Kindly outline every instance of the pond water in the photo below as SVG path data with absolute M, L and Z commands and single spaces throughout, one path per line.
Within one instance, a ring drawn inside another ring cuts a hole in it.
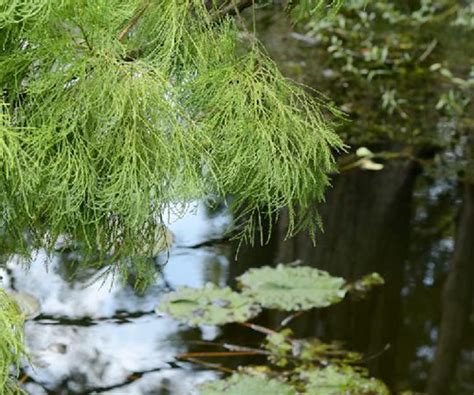
M 30 394 L 59 393 L 69 394 L 98 393 L 123 394 L 171 393 L 182 394 L 191 393 L 196 383 L 217 377 L 215 372 L 190 372 L 191 365 L 176 363 L 175 356 L 188 348 L 187 340 L 216 337 L 218 328 L 204 328 L 200 331 L 190 331 L 169 318 L 158 316 L 154 311 L 162 295 L 170 289 L 183 285 L 198 287 L 210 281 L 223 285 L 227 280 L 229 258 L 216 247 L 191 248 L 196 244 L 209 241 L 220 235 L 231 218 L 225 214 L 211 219 L 205 215 L 204 208 L 200 205 L 182 220 L 173 222 L 171 229 L 175 237 L 175 246 L 170 253 L 169 260 L 160 279 L 143 294 L 137 294 L 132 287 L 121 285 L 110 276 L 102 278 L 103 271 L 76 274 L 71 280 L 73 260 L 66 255 L 59 255 L 50 259 L 41 250 L 27 271 L 14 259 L 8 262 L 3 282 L 9 288 L 28 293 L 37 298 L 41 306 L 41 315 L 26 324 L 26 338 L 32 363 L 25 366 L 25 373 L 28 377 L 25 387 Z
M 209 213 L 202 203 L 184 218 L 169 225 L 176 239 L 162 276 L 143 294 L 138 294 L 129 286 L 121 285 L 110 277 L 99 278 L 100 272 L 81 273 L 70 279 L 72 259 L 64 254 L 49 259 L 40 250 L 28 271 L 24 270 L 16 259 L 9 260 L 3 279 L 5 287 L 32 294 L 41 303 L 41 315 L 27 323 L 25 332 L 32 363 L 24 365 L 25 389 L 31 394 L 193 394 L 198 383 L 219 377 L 220 373 L 204 367 L 180 361 L 177 356 L 185 351 L 205 350 L 199 341 L 225 341 L 245 345 L 255 345 L 259 340 L 252 332 L 232 326 L 189 328 L 153 311 L 164 293 L 181 285 L 199 287 L 208 282 L 233 285 L 233 279 L 248 268 L 302 259 L 305 264 L 322 268 L 351 280 L 369 272 L 378 271 L 387 283 L 362 301 L 349 300 L 325 310 L 303 314 L 290 324 L 300 336 L 318 336 L 325 340 L 342 340 L 348 348 L 363 351 L 372 374 L 382 378 L 394 388 L 423 391 L 429 378 L 439 337 L 441 310 L 441 290 L 454 249 L 453 218 L 459 204 L 459 194 L 455 186 L 421 177 L 412 165 L 401 162 L 390 164 L 381 172 L 356 171 L 337 178 L 322 209 L 326 233 L 319 235 L 316 248 L 305 235 L 283 242 L 279 227 L 274 229 L 272 240 L 264 247 L 242 247 L 235 262 L 236 246 L 229 242 L 217 241 L 231 218 L 224 213 Z M 474 342 L 472 324 L 461 349 L 456 351 L 459 362 L 457 373 L 451 377 L 453 394 L 468 394 L 474 392 Z M 274 312 L 265 312 L 258 320 L 270 327 L 277 327 L 283 316 Z M 245 359 L 212 361 L 233 366 Z

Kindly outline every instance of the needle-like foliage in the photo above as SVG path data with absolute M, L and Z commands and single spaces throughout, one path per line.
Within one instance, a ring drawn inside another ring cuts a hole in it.
M 221 4 L 199 0 L 18 0 L 10 1 L 0 0 L 0 85 L 3 90 L 0 126 L 0 213 L 4 232 L 18 240 L 27 232 L 30 245 L 52 247 L 60 235 L 79 243 L 88 251 L 116 257 L 144 255 L 153 251 L 162 212 L 176 203 L 213 196 L 226 200 L 239 218 L 243 236 L 251 236 L 262 215 L 275 217 L 284 206 L 290 208 L 290 234 L 304 225 L 314 226 L 318 217 L 313 211 L 314 202 L 321 199 L 334 165 L 331 150 L 342 146 L 322 112 L 332 108 L 284 77 L 254 39 L 249 40 L 230 16 L 222 12 Z
M 20 394 L 21 392 L 15 384 L 10 372 L 13 366 L 19 367 L 20 359 L 24 354 L 23 341 L 23 318 L 15 302 L 0 288 L 0 394 Z

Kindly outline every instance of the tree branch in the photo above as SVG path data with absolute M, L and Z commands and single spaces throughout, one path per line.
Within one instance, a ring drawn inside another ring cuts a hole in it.
M 217 13 L 216 17 L 217 19 L 222 18 L 229 15 L 229 16 L 233 16 L 247 8 L 251 6 L 255 3 L 255 0 L 243 0 L 236 2 L 232 0 L 231 3 L 224 7 Z
M 119 33 L 118 40 L 122 43 L 128 35 L 131 29 L 136 25 L 139 20 L 143 15 L 150 3 L 150 1 L 146 0 L 143 5 L 135 14 L 131 19 L 124 29 Z

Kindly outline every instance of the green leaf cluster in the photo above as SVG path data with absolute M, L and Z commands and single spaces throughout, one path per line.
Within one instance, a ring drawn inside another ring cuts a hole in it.
M 282 330 L 268 335 L 265 340 L 264 348 L 270 352 L 268 359 L 271 363 L 279 367 L 286 368 L 293 367 L 302 370 L 311 370 L 316 364 L 325 365 L 329 363 L 338 365 L 357 364 L 362 360 L 362 355 L 356 352 L 350 352 L 344 349 L 341 344 L 336 342 L 330 343 L 325 343 L 316 338 L 304 339 L 295 339 L 291 330 L 287 328 Z
M 336 303 L 342 300 L 346 293 L 345 284 L 345 280 L 341 278 L 332 276 L 327 272 L 313 268 L 304 266 L 298 267 L 292 267 L 281 264 L 274 268 L 270 267 L 254 268 L 249 270 L 238 278 L 243 286 L 243 293 L 250 296 L 259 302 L 263 307 L 289 311 L 296 310 L 307 310 L 313 308 L 322 308 Z
M 314 369 L 301 373 L 299 378 L 304 385 L 293 385 L 281 379 L 274 379 L 261 375 L 252 375 L 236 373 L 226 379 L 211 382 L 203 384 L 200 388 L 200 395 L 215 395 L 224 393 L 233 395 L 250 394 L 289 395 L 305 394 L 310 395 L 339 395 L 343 394 L 358 395 L 389 395 L 389 389 L 380 381 L 372 378 L 368 378 L 364 370 L 358 371 L 351 367 L 338 368 L 333 366 L 329 366 L 324 368 Z
M 225 201 L 241 222 L 241 237 L 253 238 L 262 216 L 275 218 L 282 207 L 290 207 L 289 234 L 305 226 L 314 227 L 318 220 L 313 203 L 321 199 L 334 163 L 331 151 L 343 147 L 323 111 L 335 111 L 321 99 L 283 77 L 256 40 L 247 40 L 234 20 L 220 10 L 218 2 L 207 3 L 200 0 L 62 0 L 53 2 L 45 0 L 2 0 L 0 4 L 0 83 L 2 90 L 0 124 L 0 220 L 11 238 L 20 242 L 27 230 L 30 245 L 51 248 L 60 236 L 77 242 L 91 255 L 98 251 L 101 257 L 112 255 L 116 258 L 153 253 L 157 229 L 163 210 L 177 203 L 214 196 Z
M 366 372 L 362 371 L 358 371 L 351 367 L 346 366 L 342 368 L 331 366 L 325 368 L 308 371 L 301 373 L 301 379 L 307 381 L 306 390 L 308 394 L 329 395 L 349 394 L 354 395 L 367 395 L 371 394 L 382 395 L 389 395 L 390 393 L 387 387 L 381 381 L 367 377 Z
M 225 380 L 219 380 L 206 383 L 200 387 L 200 391 L 201 395 L 219 395 L 223 394 L 234 395 L 250 394 L 287 395 L 296 395 L 296 391 L 289 385 L 283 382 L 259 376 L 252 376 L 240 374 L 235 374 Z
M 256 316 L 261 310 L 260 306 L 251 299 L 241 294 L 234 292 L 229 288 L 220 288 L 209 283 L 204 289 L 196 289 L 184 287 L 174 292 L 167 294 L 160 303 L 157 312 L 164 312 L 179 320 L 187 323 L 193 325 L 205 324 L 210 325 L 221 325 L 232 322 L 245 322 Z
M 269 366 L 242 367 L 239 371 L 224 379 L 203 384 L 200 388 L 202 395 L 209 395 L 225 393 L 238 394 L 281 394 L 338 395 L 342 394 L 361 395 L 386 395 L 390 393 L 386 385 L 379 380 L 369 377 L 367 370 L 359 366 L 362 356 L 357 353 L 346 351 L 336 344 L 325 344 L 317 339 L 301 340 L 292 338 L 289 330 L 285 330 L 267 336 L 266 349 L 272 353 L 268 356 Z M 291 359 L 291 361 L 282 358 L 282 354 L 287 354 L 286 358 Z
M 14 366 L 19 367 L 20 359 L 25 353 L 23 342 L 23 329 L 24 319 L 16 303 L 8 296 L 4 290 L 0 289 L 0 394 L 16 394 L 21 392 L 16 385 L 14 377 L 12 377 L 12 369 Z

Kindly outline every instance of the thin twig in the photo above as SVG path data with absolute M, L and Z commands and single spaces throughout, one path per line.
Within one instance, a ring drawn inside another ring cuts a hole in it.
M 233 13 L 228 15 L 234 15 L 236 19 L 242 28 L 243 31 L 250 41 L 255 42 L 255 27 L 253 33 L 251 33 L 247 27 L 246 23 L 244 19 L 241 15 L 241 11 L 240 7 L 244 6 L 245 9 L 248 3 L 249 6 L 255 7 L 255 0 L 251 0 L 247 2 L 242 3 L 238 3 L 234 0 L 231 0 L 231 5 L 233 8 Z
M 74 21 L 78 27 L 84 39 L 84 41 L 90 51 L 92 51 L 93 50 L 92 43 L 91 43 L 85 30 L 81 24 L 76 21 Z
M 304 314 L 304 311 L 301 311 L 291 314 L 281 321 L 280 326 L 280 328 L 287 326 L 292 320 Z
M 223 357 L 243 356 L 258 355 L 268 355 L 268 353 L 262 350 L 256 349 L 252 351 L 226 351 L 218 352 L 220 351 L 208 352 L 191 352 L 183 353 L 177 356 L 178 359 L 187 359 L 195 357 L 218 357 L 216 358 Z
M 354 161 L 347 163 L 342 163 L 342 161 L 339 161 L 338 166 L 338 172 L 345 172 L 357 168 L 359 168 L 362 163 L 367 159 L 379 159 L 388 160 L 403 159 L 407 159 L 419 162 L 421 161 L 415 157 L 409 150 L 405 150 L 398 152 L 379 152 L 367 157 L 356 157 Z
M 359 363 L 365 363 L 369 361 L 379 357 L 391 348 L 391 346 L 390 344 L 386 344 L 383 348 L 383 349 L 379 351 L 374 354 L 368 356 L 360 361 Z
M 150 3 L 150 0 L 146 0 L 142 7 L 139 9 L 131 19 L 127 25 L 120 33 L 118 37 L 119 42 L 123 42 L 128 35 L 130 31 L 138 22 L 140 18 L 141 18 L 148 7 Z
M 461 7 L 460 4 L 456 4 L 449 8 L 445 11 L 439 14 L 433 16 L 428 20 L 431 22 L 438 20 L 442 20 L 448 17 L 457 12 L 460 8 Z
M 421 56 L 419 57 L 418 62 L 420 62 L 420 63 L 427 59 L 428 57 L 433 51 L 436 47 L 438 43 L 438 42 L 435 38 L 428 46 Z
M 216 19 L 220 19 L 224 17 L 229 15 L 230 16 L 236 15 L 240 12 L 249 7 L 253 5 L 254 1 L 255 0 L 246 0 L 240 1 L 236 3 L 236 2 L 232 0 L 231 3 L 219 10 L 217 14 L 215 16 Z
M 209 346 L 213 346 L 223 348 L 232 351 L 238 351 L 255 352 L 259 354 L 263 354 L 267 355 L 270 354 L 269 352 L 261 349 L 245 346 L 238 345 L 227 343 L 221 343 L 208 341 L 198 340 L 194 340 L 189 342 L 189 343 Z
M 268 328 L 258 325 L 250 323 L 242 322 L 244 323 L 238 323 L 242 326 L 248 327 L 249 328 L 255 331 L 259 332 L 263 334 L 270 335 L 276 335 L 279 333 L 269 328 Z
M 18 381 L 19 384 L 22 385 L 26 383 L 30 377 L 28 374 L 24 373 L 20 378 Z
M 221 371 L 225 373 L 233 373 L 235 372 L 233 369 L 227 368 L 217 364 L 205 362 L 194 358 L 187 358 L 186 360 L 190 362 L 204 366 L 208 368 L 209 368 Z

